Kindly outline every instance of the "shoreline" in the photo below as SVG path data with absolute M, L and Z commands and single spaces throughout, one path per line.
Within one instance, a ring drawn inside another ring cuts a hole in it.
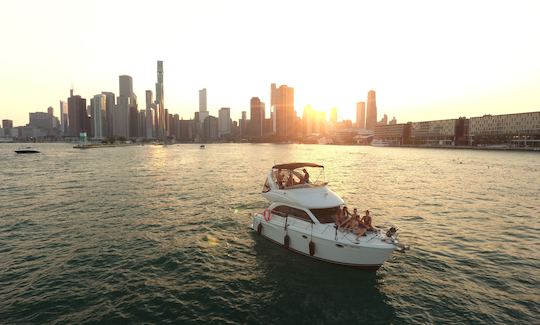
M 103 148 L 124 147 L 135 146 L 156 145 L 161 146 L 165 145 L 186 144 L 192 144 L 196 145 L 205 144 L 225 144 L 229 143 L 244 144 L 276 144 L 280 145 L 287 144 L 323 145 L 338 146 L 357 146 L 376 147 L 368 145 L 351 143 L 349 144 L 326 144 L 293 142 L 289 143 L 277 142 L 256 142 L 242 141 L 220 142 L 174 142 L 165 144 L 163 143 L 145 142 L 129 143 L 116 143 L 112 144 L 106 143 L 96 143 L 80 144 L 76 142 L 52 141 L 33 142 L 21 141 L 0 141 L 0 144 L 34 144 L 53 143 L 73 145 L 73 149 L 92 149 Z M 462 145 L 458 146 L 442 145 L 388 145 L 375 148 L 409 148 L 432 149 L 450 149 L 454 150 L 458 149 L 465 150 L 504 151 L 533 152 L 540 152 L 540 147 L 502 147 L 474 146 Z

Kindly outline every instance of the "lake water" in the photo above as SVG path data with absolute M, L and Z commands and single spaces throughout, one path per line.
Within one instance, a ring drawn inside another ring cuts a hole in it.
M 444 323 L 537 323 L 540 316 L 540 154 L 532 152 L 510 152 L 341 146 L 248 144 L 210 144 L 203 150 L 194 144 L 108 148 L 79 151 L 66 144 L 35 144 L 41 155 L 15 155 L 16 144 L 0 144 L 0 323 L 55 323 L 60 324 L 138 322 L 300 324 L 358 323 L 407 324 Z M 275 162 L 310 161 L 324 164 L 328 185 L 345 199 L 349 206 L 372 210 L 376 224 L 397 224 L 401 241 L 412 247 L 404 254 L 397 253 L 375 273 L 322 263 L 290 252 L 253 234 L 248 227 L 251 213 L 263 210 L 268 204 L 260 194 L 266 172 Z

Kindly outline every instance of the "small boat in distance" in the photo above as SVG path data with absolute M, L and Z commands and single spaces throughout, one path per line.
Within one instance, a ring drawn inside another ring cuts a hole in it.
M 200 144 L 200 149 L 205 149 L 206 147 L 203 143 L 201 146 Z
M 16 150 L 14 151 L 18 154 L 28 154 L 39 153 L 41 152 L 29 146 L 27 147 L 23 147 L 19 148 Z
M 312 258 L 331 263 L 367 269 L 376 270 L 391 256 L 394 250 L 402 250 L 403 246 L 397 242 L 397 230 L 393 227 L 384 233 L 382 230 L 368 231 L 363 235 L 358 236 L 350 230 L 337 226 L 336 221 L 345 203 L 339 196 L 327 187 L 328 183 L 324 181 L 324 166 L 312 163 L 288 163 L 276 165 L 268 172 L 262 192 L 263 196 L 270 201 L 270 206 L 262 212 L 253 214 L 251 227 L 259 235 L 290 250 Z M 319 169 L 319 176 L 310 178 L 308 170 L 315 174 Z
M 390 146 L 390 143 L 387 141 L 380 139 L 373 139 L 371 143 L 371 146 L 380 147 L 386 147 Z

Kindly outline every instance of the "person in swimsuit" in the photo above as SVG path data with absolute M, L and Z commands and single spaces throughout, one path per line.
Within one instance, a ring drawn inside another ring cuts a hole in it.
M 361 220 L 356 208 L 354 208 L 353 211 L 353 220 L 354 228 L 352 228 L 354 232 L 357 236 L 357 239 L 365 233 L 367 229 L 366 229 L 361 221 Z
M 376 231 L 376 228 L 373 227 L 372 222 L 372 218 L 370 215 L 370 213 L 368 209 L 367 211 L 366 209 L 365 214 L 360 221 L 365 228 L 366 229 L 369 231 Z

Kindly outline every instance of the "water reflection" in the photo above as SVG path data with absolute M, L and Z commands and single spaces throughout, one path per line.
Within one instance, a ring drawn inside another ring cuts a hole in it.
M 257 304 L 265 311 L 260 313 L 258 321 L 267 322 L 278 319 L 285 320 L 294 320 L 301 323 L 316 323 L 320 324 L 357 322 L 394 323 L 398 320 L 393 308 L 387 301 L 388 299 L 380 289 L 384 284 L 384 275 L 378 275 L 374 272 L 339 266 L 314 260 L 287 250 L 253 234 L 254 240 L 254 250 L 256 257 L 257 269 L 262 270 L 262 277 L 257 281 L 256 285 L 271 291 L 267 301 L 262 304 Z

